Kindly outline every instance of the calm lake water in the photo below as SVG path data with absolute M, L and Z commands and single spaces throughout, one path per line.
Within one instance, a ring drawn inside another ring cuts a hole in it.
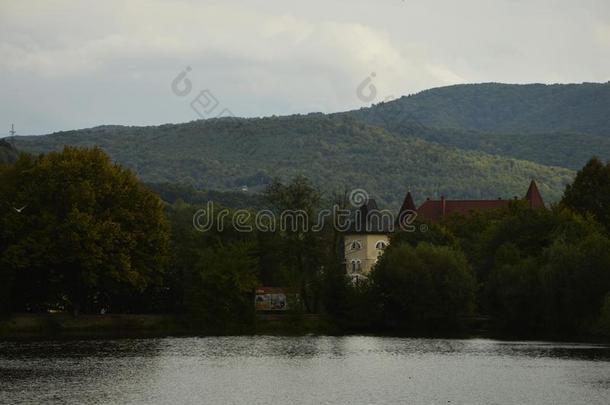
M 64 403 L 233 404 L 485 404 L 610 404 L 610 348 L 596 345 L 476 340 L 413 339 L 379 337 L 222 337 L 30 342 L 0 342 L 0 404 Z

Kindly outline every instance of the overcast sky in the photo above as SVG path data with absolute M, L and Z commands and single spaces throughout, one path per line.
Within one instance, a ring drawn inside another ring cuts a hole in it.
M 107 124 L 140 125 L 183 122 L 215 115 L 259 116 L 347 110 L 426 89 L 450 84 L 494 81 L 511 83 L 602 82 L 610 81 L 610 0 L 304 0 L 143 1 L 0 0 L 0 136 L 5 136 L 12 122 L 20 135 L 35 134 Z M 188 67 L 186 81 L 176 77 Z

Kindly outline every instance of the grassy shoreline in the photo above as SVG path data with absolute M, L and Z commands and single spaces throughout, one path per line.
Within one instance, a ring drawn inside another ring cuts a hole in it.
M 0 319 L 0 341 L 13 340 L 80 339 L 147 338 L 176 336 L 203 336 L 210 335 L 190 326 L 184 317 L 168 314 L 127 314 L 81 315 L 76 317 L 68 313 L 36 314 L 16 314 Z M 589 336 L 516 336 L 497 334 L 486 331 L 472 330 L 457 334 L 439 335 L 389 333 L 385 331 L 344 331 L 339 329 L 323 317 L 315 315 L 302 315 L 298 317 L 287 316 L 269 316 L 258 314 L 254 326 L 224 335 L 270 335 L 283 336 L 328 335 L 340 336 L 353 334 L 398 337 L 431 338 L 481 338 L 512 341 L 516 340 L 595 343 L 610 343 L 607 339 Z
M 66 313 L 56 313 L 54 314 L 14 314 L 0 321 L 0 340 L 13 339 L 66 338 L 140 337 L 152 337 L 170 335 L 182 335 L 188 332 L 178 317 L 170 315 L 136 314 L 81 315 L 76 317 Z
M 167 336 L 197 336 L 204 335 L 201 330 L 193 327 L 185 317 L 169 314 L 129 314 L 83 315 L 76 316 L 66 313 L 19 313 L 0 319 L 0 340 L 29 339 L 82 338 L 160 337 Z M 315 334 L 334 334 L 331 325 L 319 317 L 305 315 L 298 318 L 289 317 L 265 316 L 257 316 L 254 326 L 232 331 L 238 334 L 294 335 Z

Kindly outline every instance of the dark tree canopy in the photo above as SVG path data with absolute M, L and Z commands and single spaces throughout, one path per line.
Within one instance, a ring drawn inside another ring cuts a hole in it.
M 566 186 L 564 196 L 561 202 L 568 207 L 585 215 L 590 214 L 598 221 L 608 229 L 610 229 L 610 164 L 605 164 L 597 158 L 593 158 L 580 170 L 579 170 L 573 183 Z
M 122 306 L 129 291 L 140 292 L 160 281 L 166 262 L 168 239 L 168 228 L 161 200 L 142 185 L 132 172 L 112 163 L 107 155 L 99 148 L 81 149 L 66 147 L 63 151 L 50 153 L 36 158 L 24 155 L 12 166 L 5 167 L 0 173 L 0 198 L 2 202 L 1 231 L 1 255 L 2 267 L 13 281 L 12 296 L 21 308 L 62 306 L 78 310 L 89 311 L 101 306 Z
M 455 328 L 459 323 L 459 316 L 471 314 L 474 308 L 476 284 L 474 275 L 463 253 L 447 246 L 435 246 L 424 242 L 414 247 L 405 243 L 391 246 L 383 256 L 371 274 L 374 288 L 378 291 L 380 301 L 383 307 L 384 313 L 390 323 L 398 326 L 403 329 L 435 331 Z

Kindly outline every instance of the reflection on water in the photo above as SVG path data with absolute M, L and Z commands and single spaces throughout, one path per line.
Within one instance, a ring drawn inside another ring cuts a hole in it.
M 415 339 L 351 336 L 347 337 L 223 337 L 32 342 L 0 342 L 0 403 L 189 403 L 246 403 L 250 404 L 293 403 L 297 404 L 334 403 L 366 404 L 372 403 L 477 404 L 610 404 L 610 348 L 606 346 L 539 342 L 504 342 L 488 340 Z

